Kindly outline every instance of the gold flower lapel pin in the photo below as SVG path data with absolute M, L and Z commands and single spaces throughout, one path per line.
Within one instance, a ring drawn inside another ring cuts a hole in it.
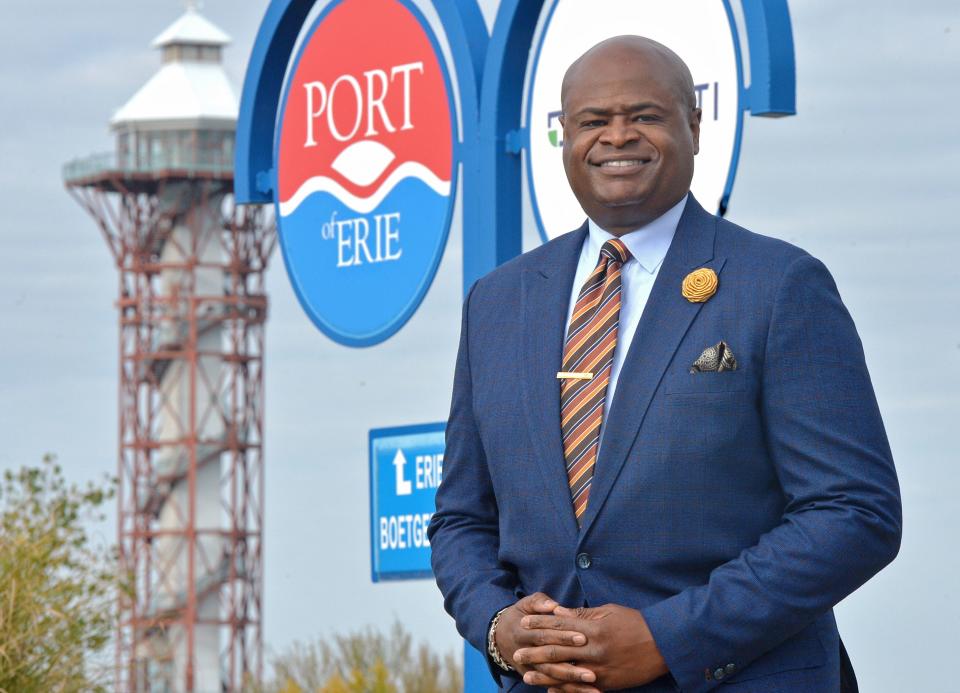
M 718 278 L 715 272 L 709 268 L 699 268 L 686 276 L 682 283 L 682 295 L 689 301 L 695 303 L 701 303 L 706 301 L 715 294 L 718 286 Z

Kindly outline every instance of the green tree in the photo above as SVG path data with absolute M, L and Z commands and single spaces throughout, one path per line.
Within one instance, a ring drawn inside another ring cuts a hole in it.
M 309 644 L 295 643 L 285 652 L 272 658 L 273 679 L 260 686 L 250 685 L 250 693 L 460 693 L 463 689 L 462 668 L 458 657 L 451 653 L 444 656 L 438 655 L 425 642 L 414 648 L 412 636 L 399 622 L 395 622 L 387 635 L 368 627 L 342 636 L 336 635 L 330 640 L 319 639 Z
M 113 481 L 102 487 L 90 484 L 84 488 L 67 484 L 53 455 L 46 455 L 41 466 L 5 472 L 0 487 L 0 693 L 28 693 L 105 691 L 110 686 L 112 671 L 103 654 L 113 631 L 117 580 L 110 549 L 93 545 L 88 535 L 88 521 L 103 521 L 98 509 L 115 494 Z

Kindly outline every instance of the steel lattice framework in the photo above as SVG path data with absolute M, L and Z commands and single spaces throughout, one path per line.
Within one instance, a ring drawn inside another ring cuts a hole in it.
M 218 690 L 240 691 L 245 680 L 262 678 L 264 334 L 268 303 L 263 278 L 276 239 L 271 209 L 233 204 L 231 168 L 190 168 L 142 171 L 124 170 L 117 166 L 88 170 L 74 166 L 66 171 L 67 190 L 98 223 L 118 268 L 119 353 L 118 530 L 119 564 L 123 585 L 118 599 L 119 619 L 115 656 L 117 690 L 193 691 L 210 684 L 209 678 L 201 682 L 199 652 L 219 652 L 219 662 L 202 664 L 220 678 Z

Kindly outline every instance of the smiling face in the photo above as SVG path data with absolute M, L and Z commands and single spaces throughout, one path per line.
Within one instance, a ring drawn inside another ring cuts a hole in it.
M 700 109 L 695 108 L 692 80 L 683 62 L 667 48 L 642 37 L 618 37 L 598 44 L 572 65 L 564 79 L 562 96 L 564 137 L 563 150 L 564 167 L 573 192 L 588 216 L 604 229 L 618 236 L 641 227 L 665 213 L 687 193 L 693 176 L 694 156 L 699 150 Z

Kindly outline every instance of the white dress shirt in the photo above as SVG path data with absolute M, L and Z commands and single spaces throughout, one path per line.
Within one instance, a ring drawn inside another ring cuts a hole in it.
M 622 266 L 621 281 L 622 290 L 617 343 L 614 352 L 611 375 L 605 399 L 601 438 L 616 388 L 619 374 L 660 267 L 671 243 L 687 200 L 687 194 L 679 202 L 660 217 L 640 228 L 619 236 L 631 253 L 631 258 Z M 599 227 L 592 219 L 588 219 L 589 232 L 583 243 L 573 284 L 564 331 L 564 336 L 568 332 L 571 317 L 582 286 L 598 263 L 601 248 L 606 241 L 616 237 Z

